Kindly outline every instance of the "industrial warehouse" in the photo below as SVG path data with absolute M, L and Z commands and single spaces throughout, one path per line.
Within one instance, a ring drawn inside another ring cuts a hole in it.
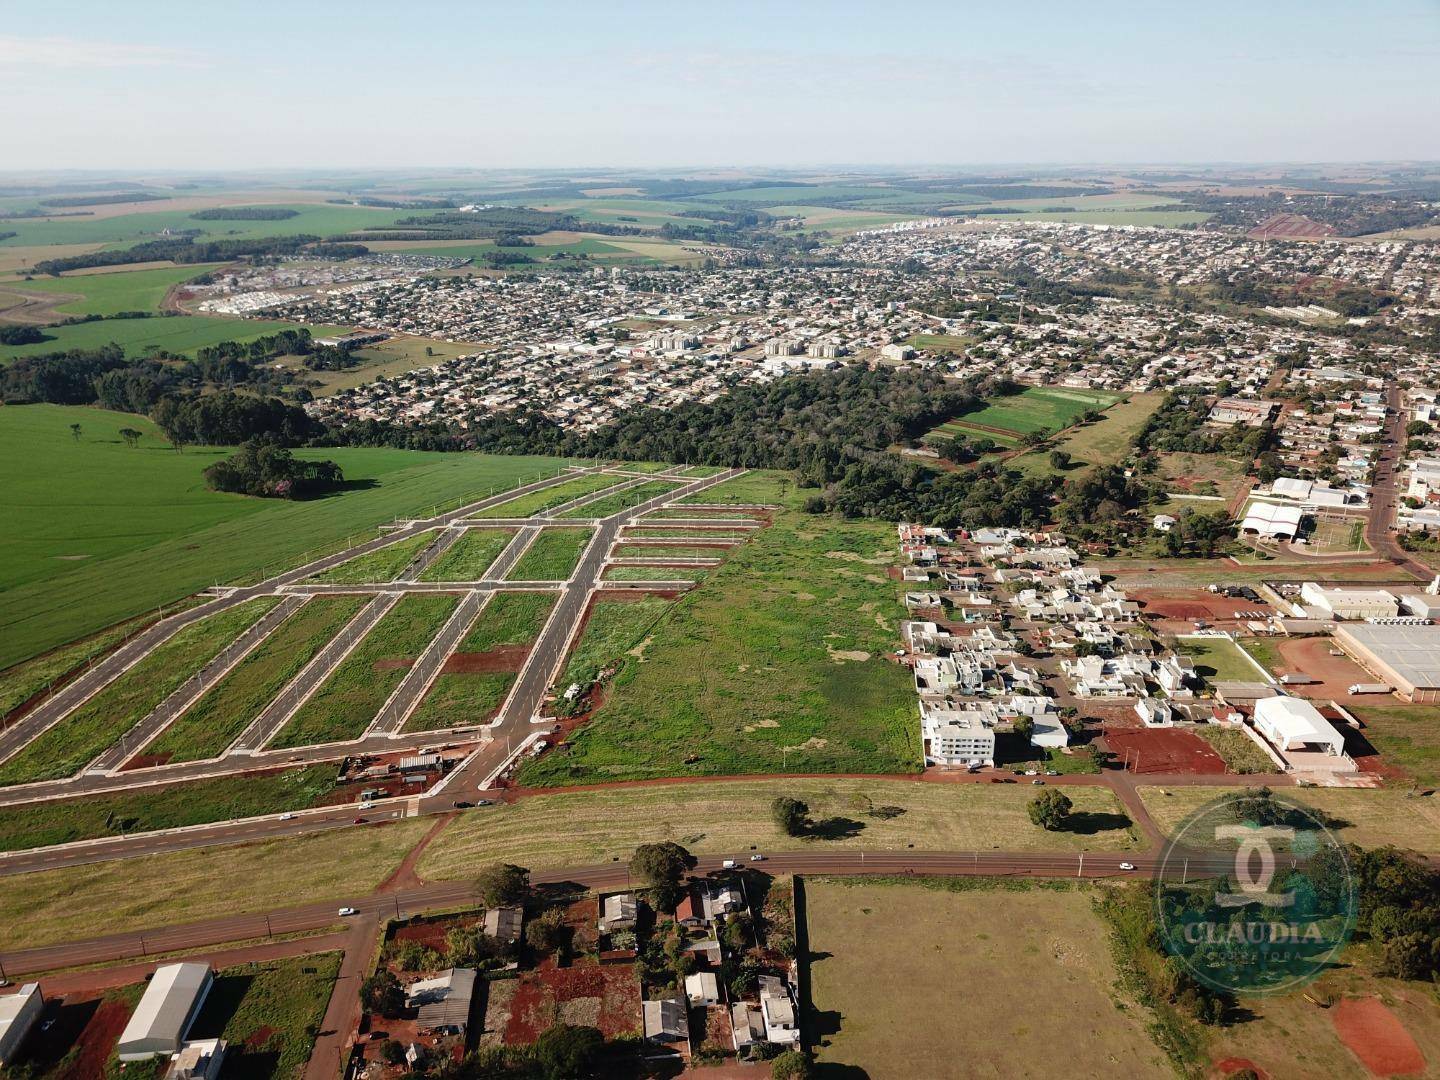
M 1334 640 L 1354 659 L 1378 678 L 1390 684 L 1399 695 L 1411 702 L 1424 703 L 1440 702 L 1440 626 L 1423 624 L 1341 623 L 1333 631 Z

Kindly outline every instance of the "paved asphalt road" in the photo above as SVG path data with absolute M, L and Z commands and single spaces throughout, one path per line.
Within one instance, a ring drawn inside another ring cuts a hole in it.
M 1391 530 L 1399 497 L 1396 474 L 1405 442 L 1404 428 L 1407 420 L 1401 406 L 1401 395 L 1399 385 L 1392 383 L 1387 390 L 1388 413 L 1375 470 L 1375 481 L 1371 490 L 1371 507 L 1366 529 L 1366 540 L 1376 553 L 1422 580 L 1428 580 L 1434 576 L 1434 572 L 1403 549 Z

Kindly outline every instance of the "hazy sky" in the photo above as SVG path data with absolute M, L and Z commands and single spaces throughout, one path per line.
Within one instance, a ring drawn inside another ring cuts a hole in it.
M 1297 161 L 1440 158 L 1440 0 L 1204 0 L 1200 2 L 790 2 L 438 2 L 434 0 L 251 0 L 238 4 L 144 0 L 0 0 L 0 169 L 335 166 L 675 166 L 724 164 Z

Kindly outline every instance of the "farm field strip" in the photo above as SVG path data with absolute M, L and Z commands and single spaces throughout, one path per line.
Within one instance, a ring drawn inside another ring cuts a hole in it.
M 459 603 L 459 597 L 447 594 L 410 594 L 400 598 L 331 673 L 328 679 L 304 702 L 269 745 L 274 750 L 358 739 L 363 736 L 406 674 L 409 666 L 426 648 Z
M 121 734 L 134 726 L 231 642 L 278 603 L 280 598 L 267 596 L 221 612 L 184 627 L 84 703 L 60 719 L 0 765 L 0 786 L 73 776 L 106 750 Z

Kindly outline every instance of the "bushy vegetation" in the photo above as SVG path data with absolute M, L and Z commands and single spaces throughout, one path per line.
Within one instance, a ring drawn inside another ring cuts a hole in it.
M 298 216 L 300 211 L 285 207 L 234 206 L 235 207 L 216 207 L 195 212 L 190 215 L 191 219 L 204 221 L 213 220 L 227 221 L 232 220 L 285 220 Z
M 292 453 L 270 437 L 249 438 L 235 455 L 208 466 L 204 471 L 206 482 L 214 490 L 271 498 L 304 498 L 336 488 L 344 482 L 341 468 L 334 461 L 296 459 Z

